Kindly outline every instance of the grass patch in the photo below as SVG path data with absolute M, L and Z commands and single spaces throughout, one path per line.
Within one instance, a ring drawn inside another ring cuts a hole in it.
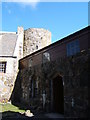
M 15 106 L 11 104 L 7 103 L 5 104 L 0 104 L 0 112 L 8 112 L 6 111 L 18 112 L 22 113 L 26 111 L 24 110 L 22 110 Z

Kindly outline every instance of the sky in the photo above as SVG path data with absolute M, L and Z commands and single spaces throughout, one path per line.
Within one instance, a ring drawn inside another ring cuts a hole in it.
M 19 26 L 23 26 L 25 30 L 29 28 L 42 28 L 46 29 L 50 31 L 52 35 L 52 43 L 53 43 L 75 32 L 88 26 L 88 2 L 41 2 L 38 0 L 35 1 L 37 2 L 5 2 L 1 2 L 2 10 L 1 8 L 2 17 L 1 15 L 2 21 L 1 20 L 2 26 L 2 31 L 8 31 L 17 32 L 18 25 Z

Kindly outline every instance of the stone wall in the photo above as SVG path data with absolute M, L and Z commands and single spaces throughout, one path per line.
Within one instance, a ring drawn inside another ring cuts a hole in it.
M 44 64 L 42 64 L 32 67 L 25 68 L 20 70 L 19 78 L 18 79 L 22 82 L 20 83 L 21 89 L 21 96 L 19 97 L 19 101 L 24 104 L 29 106 L 28 107 L 31 109 L 33 109 L 37 111 L 44 110 L 48 112 L 50 112 L 54 109 L 52 109 L 53 105 L 52 98 L 53 94 L 52 93 L 52 86 L 51 84 L 54 77 L 59 75 L 62 76 L 64 92 L 64 116 L 67 117 L 85 118 L 88 117 L 88 112 L 89 114 L 88 107 L 89 104 L 88 99 L 88 65 L 90 56 L 89 52 L 78 53 L 77 55 L 66 58 L 59 58 L 52 62 L 48 62 Z M 43 93 L 45 93 L 45 101 L 43 101 Z M 18 92 L 17 90 L 16 94 Z
M 26 56 L 38 50 L 51 44 L 51 32 L 50 32 L 47 30 L 40 28 L 31 28 L 24 31 L 24 56 Z
M 0 89 L 1 87 L 0 92 L 0 102 L 4 102 L 3 101 L 5 102 L 9 100 L 11 96 L 14 86 L 18 71 L 18 60 L 22 58 L 23 56 L 23 43 L 24 35 L 24 31 L 23 27 L 18 27 L 17 37 L 15 45 L 13 49 L 15 51 L 10 51 L 7 53 L 11 55 L 8 56 L 7 54 L 6 57 L 2 54 L 2 57 L 0 57 L 0 62 L 6 62 L 6 72 L 4 73 L 0 73 Z M 8 49 L 10 47 L 9 45 Z M 12 40 L 13 42 L 13 39 Z M 10 54 L 11 53 L 13 54 Z
M 0 61 L 5 61 L 6 63 L 6 73 L 0 73 L 0 102 L 4 102 L 2 101 L 6 102 L 7 101 L 8 103 L 8 99 L 9 100 L 13 90 L 14 84 L 18 71 L 18 63 L 16 58 L 6 58 L 2 57 L 4 58 L 0 58 Z
M 51 42 L 51 34 L 48 30 L 40 29 L 32 28 L 24 31 L 23 27 L 18 27 L 17 34 L 16 34 L 17 36 L 16 43 L 13 49 L 15 50 L 13 51 L 9 51 L 13 53 L 11 57 L 11 54 L 9 57 L 5 56 L 7 57 L 2 57 L 0 58 L 0 62 L 4 62 L 3 61 L 7 62 L 6 67 L 6 73 L 0 73 L 0 84 L 2 89 L 0 91 L 0 101 L 2 102 L 3 100 L 7 101 L 9 100 L 12 93 L 13 89 L 16 79 L 18 71 L 18 60 L 22 58 L 23 58 L 23 54 L 25 56 L 36 51 L 37 50 L 38 50 L 50 44 Z M 8 54 L 10 54 L 9 52 Z

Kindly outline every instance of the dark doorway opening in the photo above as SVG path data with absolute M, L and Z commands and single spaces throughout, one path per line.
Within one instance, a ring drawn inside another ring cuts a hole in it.
M 59 113 L 63 114 L 64 112 L 64 99 L 63 90 L 63 86 L 62 77 L 60 76 L 58 76 L 54 78 L 53 81 L 53 111 Z

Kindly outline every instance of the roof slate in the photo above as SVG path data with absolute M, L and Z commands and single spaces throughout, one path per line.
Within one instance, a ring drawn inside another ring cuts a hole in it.
M 0 56 L 13 56 L 14 52 L 17 39 L 17 34 L 13 33 L 0 33 Z

